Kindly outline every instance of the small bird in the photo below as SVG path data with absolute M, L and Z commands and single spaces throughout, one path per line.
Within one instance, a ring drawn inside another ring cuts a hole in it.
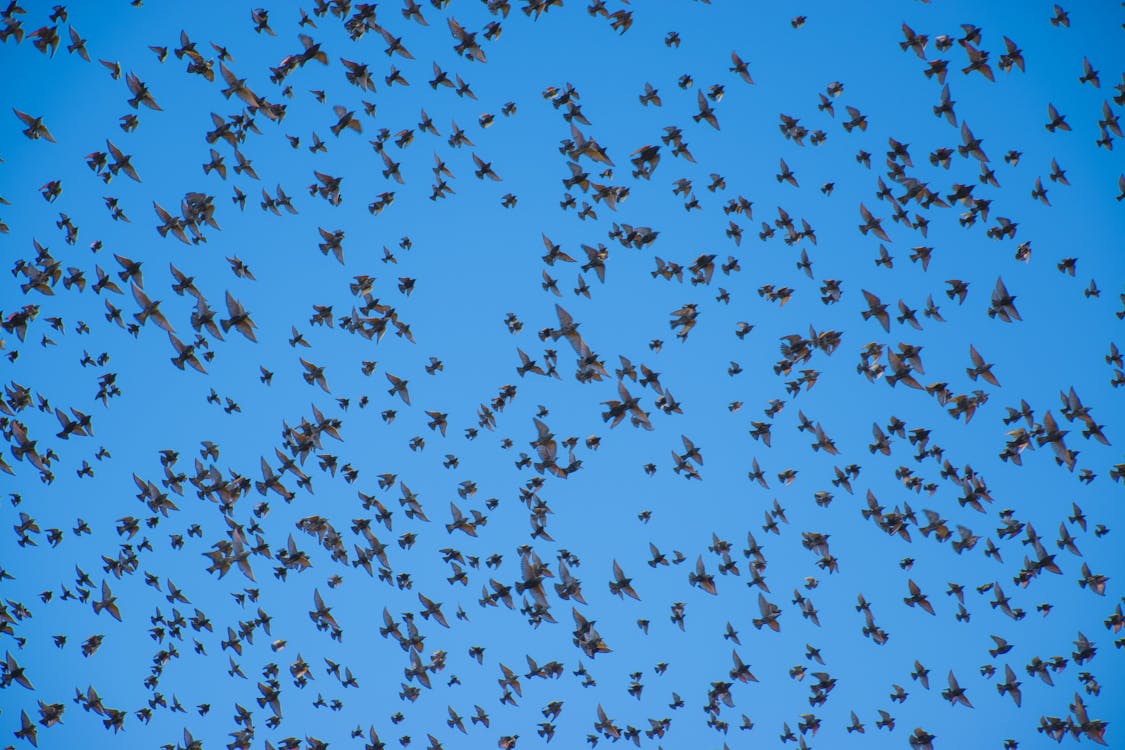
M 22 132 L 28 138 L 32 140 L 42 139 L 52 143 L 56 143 L 55 139 L 43 122 L 43 117 L 35 117 L 14 108 L 13 111 L 23 124 L 27 126 Z

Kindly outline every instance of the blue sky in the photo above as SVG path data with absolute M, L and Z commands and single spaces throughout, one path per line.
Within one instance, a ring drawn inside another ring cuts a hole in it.
M 161 4 L 75 5 L 53 22 L 49 5 L 30 2 L 0 52 L 6 76 L 0 170 L 2 244 L 15 271 L 1 282 L 7 443 L 56 453 L 49 485 L 30 462 L 5 449 L 6 538 L 0 594 L 14 620 L 2 643 L 35 686 L 0 689 L 0 732 L 18 747 L 21 710 L 38 721 L 38 702 L 66 704 L 62 725 L 39 726 L 39 747 L 183 745 L 185 728 L 206 747 L 229 744 L 237 704 L 253 711 L 254 748 L 296 737 L 361 748 L 372 726 L 386 744 L 484 748 L 510 735 L 535 748 L 546 704 L 563 701 L 552 745 L 575 747 L 593 732 L 599 703 L 621 729 L 671 717 L 665 737 L 639 737 L 644 747 L 715 747 L 769 743 L 811 711 L 823 722 L 808 746 L 904 746 L 916 726 L 936 736 L 935 747 L 1041 745 L 1040 716 L 1068 717 L 1078 692 L 1113 744 L 1125 703 L 1125 670 L 1106 621 L 1120 601 L 1119 419 L 1121 393 L 1106 354 L 1121 340 L 1121 138 L 1100 146 L 1106 113 L 1120 114 L 1122 9 L 1107 3 L 1067 3 L 1069 26 L 1052 24 L 1053 3 L 874 3 L 862 14 L 838 4 L 606 3 L 606 13 L 631 13 L 625 33 L 577 2 L 531 17 L 515 2 L 506 18 L 467 1 L 422 9 L 426 27 L 381 4 L 375 20 L 413 56 L 390 55 L 378 29 L 349 40 L 342 15 L 269 6 L 272 35 L 255 32 L 248 7 L 198 2 L 190 15 Z M 283 429 L 313 418 L 313 407 L 341 424 L 304 463 L 313 493 L 284 476 L 293 502 L 252 490 L 225 509 L 186 481 L 173 511 L 148 528 L 135 480 L 162 482 L 161 450 L 178 451 L 174 473 L 207 469 L 260 482 L 262 457 L 278 472 Z M 133 335 L 105 319 L 107 299 L 131 322 L 139 309 L 114 254 L 142 263 L 143 290 L 190 345 L 195 298 L 175 294 L 169 263 L 187 274 L 222 319 L 228 292 L 252 314 L 258 340 L 206 334 L 207 374 L 174 368 L 168 335 L 151 320 Z M 925 392 L 856 371 L 868 344 L 922 346 L 920 385 L 946 382 L 952 394 L 988 394 L 968 423 Z M 234 173 L 235 147 L 206 139 L 213 118 L 248 114 L 239 98 L 225 98 L 215 43 L 232 55 L 224 64 L 262 99 L 286 105 L 280 123 L 259 112 L 239 149 L 260 178 Z M 547 599 L 556 622 L 532 626 L 519 611 L 477 604 L 490 579 L 515 587 L 524 544 L 551 567 Z M 664 414 L 653 389 L 625 380 L 654 429 L 603 422 L 606 401 L 617 400 L 620 356 L 656 371 L 683 414 Z M 448 655 L 414 703 L 400 700 L 408 653 L 379 634 L 384 607 L 400 622 L 410 612 L 425 639 L 420 658 Z M 899 171 L 944 198 L 968 184 L 989 214 L 963 226 L 964 206 L 902 204 L 915 227 L 896 222 L 878 181 L 900 199 Z M 412 335 L 364 339 L 339 323 L 365 302 L 348 288 L 361 275 Z M 154 202 L 176 216 L 187 192 L 213 196 L 215 223 L 195 245 L 158 233 Z M 592 182 L 629 190 L 615 208 L 578 187 L 564 188 L 572 126 L 604 148 L 614 167 L 577 157 Z M 255 578 L 208 573 L 206 553 L 252 523 L 273 557 L 250 556 Z M 1049 411 L 1078 455 L 1072 472 L 1033 438 L 1019 466 L 999 459 L 1012 429 L 1041 430 Z M 369 519 L 395 574 L 409 573 L 413 587 L 400 590 L 354 567 L 355 519 Z M 565 465 L 571 436 L 581 468 L 562 478 L 522 466 L 542 411 Z M 780 632 L 755 628 L 759 589 L 748 585 L 747 531 L 763 546 L 768 601 L 781 607 Z M 579 382 L 572 344 L 536 335 L 560 327 L 560 304 L 608 373 L 599 381 Z M 776 374 L 781 338 L 810 332 L 839 331 L 840 346 Z M 38 243 L 88 285 L 22 291 Z M 565 665 L 559 679 L 523 678 L 518 706 L 500 704 L 502 663 L 523 676 L 528 658 Z M 760 681 L 736 684 L 716 717 L 730 732 L 707 725 L 708 689 L 730 679 L 733 647 Z M 871 451 L 873 422 L 887 432 L 894 417 L 928 434 L 941 460 L 892 434 L 890 456 Z M 862 516 L 868 491 L 887 509 L 914 509 L 909 543 Z M 981 538 L 961 554 L 921 532 L 928 510 Z M 141 180 L 94 174 L 86 160 L 108 142 L 130 156 Z M 71 698 L 89 686 L 129 717 L 115 736 Z M 942 462 L 982 478 L 993 500 L 979 512 L 957 503 L 964 490 L 942 472 Z M 173 617 L 204 612 L 215 630 L 151 639 L 152 616 Z M 1032 527 L 1061 570 L 1018 584 Z M 555 596 L 560 550 L 576 555 L 586 605 Z M 297 524 L 316 515 L 338 530 L 349 555 L 343 565 Z M 257 686 L 267 665 L 278 665 L 283 719 L 272 728 Z M 613 650 L 590 659 L 573 644 L 574 606 Z M 1110 444 L 1083 437 L 1084 421 L 1063 416 L 1059 394 L 1073 388 Z M 488 515 L 475 538 L 446 531 L 450 503 Z M 59 439 L 55 407 L 92 415 L 93 436 Z M 220 643 L 261 607 L 273 619 L 235 654 Z M 279 581 L 271 573 L 291 535 L 313 566 Z M 551 540 L 536 538 L 521 491 L 537 479 Z M 998 186 L 981 183 L 981 160 L 957 154 L 963 122 L 980 141 Z M 922 71 L 943 58 L 958 125 L 934 114 L 943 85 Z M 175 55 L 182 29 L 217 75 L 210 83 Z M 326 53 L 271 83 L 270 70 L 304 49 L 302 33 Z M 478 426 L 478 410 L 510 383 L 518 390 L 490 430 Z M 460 57 L 447 18 L 476 33 L 487 62 Z M 559 379 L 518 374 L 519 348 L 544 367 L 547 348 L 556 350 Z M 684 435 L 701 450 L 700 482 L 673 471 Z M 1020 321 L 987 314 L 998 278 L 1014 296 Z M 336 642 L 308 617 L 318 591 L 344 633 Z M 631 175 L 630 155 L 649 144 L 662 146 L 650 180 Z M 839 571 L 821 570 L 801 533 L 825 534 Z M 462 587 L 442 557 L 446 547 L 481 560 Z M 1024 666 L 1059 655 L 1071 660 L 1049 687 Z M 128 72 L 144 82 L 162 110 L 129 107 Z M 862 634 L 861 593 L 890 640 L 880 646 Z M 119 579 L 102 567 L 131 541 L 137 570 Z M 992 365 L 999 387 L 968 377 L 971 345 Z M 369 64 L 375 91 L 349 84 L 341 58 Z M 626 224 L 659 232 L 653 244 L 629 248 L 615 238 Z M 476 100 L 430 84 L 435 66 L 469 84 Z M 390 179 L 373 144 L 382 128 L 405 184 Z M 865 317 L 865 289 L 889 306 L 890 332 Z M 105 579 L 117 597 L 122 623 L 92 609 Z M 995 690 L 1007 664 L 1022 681 L 1022 707 Z M 56 142 L 28 139 L 14 110 L 42 119 Z M 968 66 L 964 39 L 989 54 L 994 83 Z M 309 193 L 316 173 L 341 178 L 339 202 Z M 821 426 L 839 455 L 814 450 L 798 414 Z M 632 580 L 640 601 L 610 594 L 614 560 Z M 451 195 L 431 201 L 435 156 L 449 166 Z M 817 670 L 838 680 L 823 706 L 807 703 Z M 951 670 L 975 707 L 952 706 L 940 696 Z M 990 605 L 994 581 L 1027 616 L 1016 621 Z M 62 586 L 76 593 L 75 565 L 94 581 L 88 603 L 62 599 Z M 881 220 L 890 242 L 859 232 L 861 203 Z M 390 530 L 364 509 L 357 493 L 376 496 L 393 514 Z M 147 725 L 135 714 L 158 694 L 182 702 L 187 714 L 156 706 Z M 698 557 L 717 581 L 715 597 L 688 583 Z M 63 41 L 52 56 L 36 49 L 31 34 L 55 26 Z M 320 230 L 343 233 L 343 263 L 319 250 Z M 1078 585 L 1083 564 L 1110 579 L 1102 597 Z M 336 104 L 355 113 L 363 129 L 332 134 Z M 683 341 L 668 323 L 688 303 L 699 315 Z M 1001 70 L 1006 36 L 1022 50 L 1027 70 Z M 604 283 L 581 267 L 600 242 L 607 251 Z M 420 593 L 441 604 L 450 629 L 421 617 Z M 713 538 L 728 542 L 740 573 L 721 574 Z M 786 244 L 780 210 L 816 233 Z M 1094 660 L 1078 666 L 1071 657 L 1080 632 L 1098 647 Z M 144 684 L 155 654 L 176 647 L 153 690 Z M 909 579 L 917 582 L 936 614 L 905 606 Z M 103 374 L 114 373 L 121 395 L 104 404 L 94 397 Z M 430 522 L 405 515 L 402 482 L 417 495 Z M 928 38 L 923 57 L 902 48 L 905 24 Z M 887 165 L 888 138 L 907 145 L 912 165 Z M 544 264 L 544 235 L 579 262 Z M 330 394 L 304 379 L 300 358 L 323 368 Z M 719 129 L 696 119 L 699 91 L 710 95 Z M 325 658 L 352 670 L 359 687 L 345 687 L 325 669 Z M 850 494 L 830 482 L 850 463 L 862 467 Z M 691 283 L 691 264 L 713 253 L 710 283 Z M 297 214 L 259 208 L 281 186 Z M 389 393 L 386 373 L 408 380 L 410 406 Z M 299 689 L 288 671 L 300 655 L 315 677 Z M 85 40 L 92 63 L 66 51 L 71 27 Z M 970 621 L 959 622 L 949 583 L 962 584 Z M 543 93 L 572 86 L 580 115 Z M 685 563 L 650 568 L 649 543 Z M 9 316 L 38 305 L 23 341 Z M 678 126 L 694 163 L 660 139 Z M 777 535 L 762 529 L 775 500 L 786 512 Z M 684 267 L 683 281 L 655 276 L 658 259 Z M 808 129 L 802 143 L 783 137 L 782 115 Z M 1001 216 L 1018 224 L 1013 239 L 987 236 Z M 795 588 L 818 609 L 819 627 L 792 602 Z M 811 367 L 817 382 L 790 394 L 785 383 Z M 125 292 L 93 291 L 99 265 Z M 1025 527 L 1016 539 L 997 536 L 1007 512 Z M 916 311 L 921 331 L 896 320 L 899 300 Z M 1047 130 L 1049 104 L 1065 115 L 1071 131 Z M 477 180 L 473 155 L 491 164 L 501 181 Z M 1075 537 L 1081 558 L 1057 546 L 1061 523 Z M 212 147 L 225 159 L 229 174 L 204 173 Z M 970 284 L 963 305 L 945 295 L 953 278 Z M 312 325 L 315 306 L 330 306 L 336 326 Z M 753 421 L 771 423 L 771 446 L 750 436 Z M 427 411 L 448 414 L 447 435 L 429 429 Z M 916 659 L 931 671 L 928 691 L 910 677 Z M 753 86 L 731 71 L 733 50 L 747 63 Z M 752 202 L 752 216 L 722 210 L 740 195 Z M 467 723 L 477 703 L 492 715 L 491 727 Z M 468 735 L 446 725 L 449 706 L 465 717 Z M 141 523 L 130 541 L 114 530 L 128 516 Z M 866 129 L 845 130 L 849 106 L 866 118 Z M 646 82 L 659 91 L 662 107 L 641 105 Z M 839 281 L 839 302 L 821 302 L 825 281 Z M 1003 422 L 1025 399 L 1033 421 Z M 1081 81 L 1084 57 L 1100 75 L 1099 87 Z M 114 197 L 131 222 L 113 221 L 105 197 Z M 874 727 L 881 708 L 896 717 L 893 732 Z M 939 148 L 953 149 L 948 170 L 929 161 Z M 30 388 L 32 405 L 16 411 L 16 386 Z M 236 277 L 227 258 L 242 259 L 255 279 Z M 395 200 L 376 215 L 367 206 L 390 190 Z M 786 304 L 766 299 L 767 287 L 792 290 Z M 935 492 L 908 489 L 901 466 Z M 219 458 L 199 457 L 201 440 L 219 444 Z M 99 651 L 84 658 L 82 641 L 104 635 Z M 318 467 L 322 454 L 338 457 L 335 476 Z M 770 487 L 746 478 L 756 458 Z M 1068 519 L 1074 502 L 1086 513 L 1087 529 Z M 922 315 L 931 295 L 945 323 Z M 473 145 L 450 145 L 455 122 Z M 40 193 L 53 180 L 63 189 L 52 203 Z M 806 658 L 806 643 L 821 649 L 824 667 Z M 727 621 L 740 632 L 741 646 L 722 637 Z M 242 410 L 207 403 L 211 389 Z M 1014 648 L 992 658 L 993 634 Z M 234 599 L 245 587 L 259 590 L 255 604 Z M 168 602 L 170 580 L 191 603 Z M 777 178 L 784 159 L 800 187 Z M 410 86 L 385 83 L 393 64 Z M 867 733 L 845 732 L 854 710 Z M 644 687 L 638 700 L 628 692 L 635 671 Z M 132 133 L 119 128 L 122 115 L 140 118 Z M 422 109 L 441 135 L 420 131 Z M 1040 177 L 1050 206 L 1031 195 Z M 1054 159 L 1070 184 L 1050 180 Z M 909 257 L 931 247 L 928 268 Z M 894 266 L 875 265 L 883 243 Z M 121 63 L 119 81 L 98 60 Z M 228 676 L 232 657 L 249 679 Z M 683 631 L 669 618 L 684 603 Z M 70 244 L 60 213 L 78 229 Z M 581 661 L 597 685 L 582 687 Z M 1056 265 L 1075 257 L 1073 278 Z M 562 295 L 543 289 L 545 270 Z M 984 556 L 988 539 L 1004 562 Z M 294 328 L 311 346 L 291 346 Z

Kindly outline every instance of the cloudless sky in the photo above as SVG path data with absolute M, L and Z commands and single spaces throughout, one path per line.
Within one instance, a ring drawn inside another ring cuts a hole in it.
M 39 728 L 39 747 L 152 747 L 185 743 L 185 728 L 207 748 L 231 743 L 237 704 L 253 713 L 253 748 L 292 737 L 362 748 L 372 727 L 388 746 L 481 748 L 518 734 L 518 747 L 540 747 L 544 706 L 562 701 L 552 746 L 578 747 L 593 733 L 599 704 L 621 730 L 671 717 L 665 736 L 638 738 L 644 748 L 773 747 L 810 712 L 822 721 L 809 747 L 904 747 L 916 726 L 935 736 L 935 747 L 1044 746 L 1040 716 L 1070 717 L 1078 693 L 1113 747 L 1125 713 L 1125 667 L 1109 619 L 1122 596 L 1121 372 L 1106 356 L 1122 344 L 1122 140 L 1107 118 L 1122 114 L 1125 9 L 1112 2 L 1067 2 L 1068 27 L 1050 2 L 771 3 L 607 0 L 603 11 L 570 1 L 535 15 L 514 0 L 507 16 L 469 0 L 420 6 L 428 26 L 405 17 L 397 3 L 378 4 L 374 21 L 413 56 L 392 55 L 377 28 L 351 40 L 344 25 L 361 6 L 330 13 L 281 2 L 267 7 L 272 34 L 256 32 L 250 6 L 223 2 L 75 3 L 53 22 L 51 4 L 27 1 L 0 53 L 4 82 L 0 120 L 0 248 L 13 273 L 0 280 L 6 442 L 49 456 L 50 483 L 20 450 L 5 450 L 3 522 L 0 593 L 11 626 L 1 643 L 35 686 L 0 689 L 0 733 L 18 747 L 21 710 L 37 722 L 40 702 L 65 704 L 61 725 Z M 283 430 L 313 419 L 314 407 L 341 426 L 303 461 L 312 492 L 281 474 L 293 502 L 252 489 L 226 509 L 185 480 L 181 495 L 163 485 L 162 449 L 180 454 L 171 472 L 262 479 L 262 458 L 279 473 Z M 988 396 L 968 423 L 924 391 L 857 371 L 867 344 L 921 346 L 919 383 Z M 553 622 L 533 626 L 519 610 L 478 604 L 490 579 L 515 587 L 525 544 L 557 574 L 545 583 Z M 143 289 L 208 371 L 177 370 L 168 335 L 151 320 L 133 333 L 106 319 L 108 300 L 130 324 L 139 310 L 114 254 L 142 263 Z M 888 169 L 889 137 L 908 147 L 905 172 L 947 203 L 959 184 L 989 204 L 987 215 L 963 222 L 969 206 L 901 203 L 913 226 L 896 221 L 878 181 L 898 200 L 907 192 Z M 415 702 L 401 700 L 409 654 L 379 633 L 385 608 L 398 621 L 413 612 L 426 664 L 439 649 L 448 655 Z M 169 263 L 186 273 L 222 320 L 228 292 L 252 315 L 258 339 L 193 331 L 194 296 L 175 294 Z M 654 370 L 683 413 L 662 412 L 655 389 L 624 379 L 654 429 L 602 420 L 617 392 L 621 357 Z M 364 339 L 340 322 L 365 303 L 348 288 L 361 275 L 412 335 Z M 188 192 L 213 196 L 214 222 L 193 245 L 159 233 L 154 203 L 177 217 Z M 615 206 L 565 182 L 574 128 L 603 148 L 613 166 L 577 157 L 590 182 L 629 191 Z M 1020 465 L 999 458 L 1013 430 L 1040 431 L 1049 411 L 1078 457 L 1071 471 L 1033 436 Z M 356 569 L 354 519 L 367 519 L 408 590 Z M 209 574 L 207 552 L 254 523 L 252 573 Z M 522 453 L 536 461 L 537 414 L 568 464 L 567 437 L 581 466 L 563 478 L 518 465 Z M 608 374 L 580 383 L 572 344 L 536 335 L 560 327 L 560 304 Z M 781 338 L 836 330 L 841 344 L 778 374 Z M 230 51 L 224 64 L 260 98 L 286 107 L 280 122 L 227 97 L 216 45 Z M 871 451 L 873 423 L 887 433 L 893 418 L 927 431 L 939 458 L 892 434 L 890 456 Z M 258 175 L 237 174 L 234 145 L 205 138 L 215 122 L 240 114 L 254 121 L 237 148 Z M 869 492 L 887 511 L 913 509 L 909 543 L 861 515 Z M 117 734 L 71 699 L 89 687 L 128 716 Z M 109 142 L 132 158 L 140 183 L 121 170 L 107 181 L 86 163 Z M 297 524 L 315 515 L 339 531 L 349 558 L 341 563 Z M 573 607 L 594 625 L 612 651 L 588 658 L 573 642 Z M 560 553 L 574 554 L 585 605 L 555 595 Z M 280 668 L 281 723 L 256 702 L 267 665 Z M 943 462 L 983 480 L 992 499 L 976 511 Z M 214 631 L 150 634 L 175 612 L 209 618 Z M 221 643 L 262 608 L 273 620 L 235 653 Z M 91 415 L 93 435 L 60 438 L 55 408 Z M 474 537 L 446 530 L 451 504 L 487 515 Z M 1059 394 L 1073 388 L 1109 444 L 1096 441 L 1083 418 L 1068 420 Z M 923 71 L 942 58 L 957 125 L 934 113 L 943 85 Z M 177 505 L 165 517 L 138 501 L 138 482 L 152 482 Z M 982 161 L 956 152 L 969 124 L 1000 187 L 981 182 Z M 1035 557 L 1031 532 L 1062 571 L 1013 581 Z M 182 29 L 215 75 L 211 83 L 176 56 Z M 750 584 L 747 532 L 763 547 L 767 593 Z M 306 49 L 300 33 L 326 53 L 271 82 L 271 70 Z M 699 480 L 674 471 L 684 435 L 700 450 Z M 825 534 L 839 571 L 823 570 L 801 533 Z M 779 632 L 754 627 L 760 592 L 781 609 Z M 343 630 L 339 642 L 313 625 L 315 591 Z M 555 349 L 559 379 L 517 372 L 520 348 L 543 368 Z M 480 43 L 486 62 L 457 54 L 452 18 Z M 1001 278 L 1022 321 L 987 314 Z M 313 565 L 274 576 L 290 537 Z M 626 224 L 659 232 L 651 245 L 630 248 L 615 239 Z M 517 705 L 500 704 L 502 663 L 522 677 Z M 732 681 L 731 701 L 708 726 L 708 689 Z M 349 84 L 341 58 L 370 65 L 374 91 Z M 880 646 L 862 634 L 861 593 L 889 640 Z M 533 490 L 550 512 L 538 539 L 521 490 Z M 659 163 L 646 180 L 629 158 L 644 146 L 661 146 Z M 145 84 L 161 110 L 130 107 L 129 73 Z M 123 622 L 92 610 L 105 580 L 116 596 Z M 1022 682 L 1022 708 L 996 690 L 1008 664 Z M 1024 666 L 1057 656 L 1069 660 L 1048 685 Z M 476 99 L 431 84 L 435 66 L 470 85 Z M 517 391 L 486 429 L 477 416 L 510 383 Z M 14 109 L 41 120 L 56 141 L 28 139 Z M 696 304 L 696 324 L 681 341 L 669 324 L 686 304 Z M 888 305 L 890 332 L 868 318 L 864 289 Z M 1016 621 L 991 605 L 994 581 L 1027 616 Z M 820 426 L 839 454 L 814 449 L 798 413 Z M 528 658 L 565 665 L 558 679 L 527 678 Z M 861 203 L 879 218 L 890 242 L 859 232 Z M 987 54 L 994 81 L 970 70 L 965 41 Z M 1027 70 L 1001 70 L 1006 36 L 1022 50 Z M 697 557 L 715 578 L 717 596 L 689 584 Z M 809 706 L 816 671 L 837 680 L 823 705 Z M 332 132 L 335 104 L 353 112 L 363 131 Z M 433 201 L 435 155 L 448 165 L 450 194 Z M 973 345 L 1001 385 L 969 379 Z M 343 263 L 319 249 L 321 230 L 342 233 Z M 441 604 L 449 629 L 421 616 L 419 592 Z M 316 172 L 340 179 L 338 203 L 315 193 Z M 641 600 L 610 594 L 614 560 Z M 779 211 L 816 233 L 786 244 Z M 119 578 L 106 568 L 129 544 L 137 569 Z M 728 542 L 739 573 L 720 574 L 715 539 Z M 55 53 L 36 49 L 33 32 L 54 28 L 62 39 Z M 441 550 L 458 549 L 469 583 L 457 584 Z M 952 671 L 974 709 L 941 698 Z M 585 247 L 606 249 L 604 282 L 588 269 Z M 19 263 L 61 271 L 35 290 Z M 1109 578 L 1103 597 L 1079 583 L 1083 567 Z M 929 509 L 946 522 L 951 539 L 922 534 Z M 690 268 L 701 255 L 715 255 L 713 276 L 693 282 Z M 430 522 L 406 516 L 403 484 L 416 494 Z M 304 379 L 301 358 L 323 368 L 329 393 Z M 388 529 L 358 496 L 373 495 L 394 513 Z M 928 39 L 922 56 L 902 47 L 905 24 Z M 326 670 L 326 658 L 352 671 L 359 687 L 346 687 Z M 281 186 L 298 213 L 260 208 Z M 578 261 L 546 265 L 544 236 Z M 678 127 L 694 161 L 673 154 L 666 127 Z M 1081 666 L 1071 656 L 1081 632 L 1098 650 Z M 850 463 L 861 467 L 851 493 L 831 482 Z M 411 405 L 388 393 L 388 373 L 407 380 Z M 731 680 L 734 648 L 759 681 Z M 936 612 L 905 605 L 912 578 Z M 157 654 L 175 646 L 154 687 L 145 683 Z M 782 135 L 783 115 L 808 129 L 801 144 Z M 103 403 L 95 395 L 110 372 L 122 394 Z M 288 668 L 303 657 L 313 678 L 298 688 Z M 650 567 L 649 543 L 684 563 Z M 21 339 L 13 316 L 31 304 L 38 310 Z M 94 292 L 100 266 L 125 293 Z M 76 565 L 94 581 L 85 604 L 77 596 Z M 720 127 L 694 119 L 702 91 Z M 657 276 L 658 259 L 683 266 L 682 280 Z M 404 185 L 386 176 L 377 146 L 399 166 Z M 427 410 L 449 415 L 446 436 L 428 427 Z M 1026 526 L 1012 539 L 997 535 L 1007 514 Z M 968 619 L 960 622 L 950 583 L 962 584 Z M 969 284 L 963 305 L 945 294 L 953 278 Z M 751 436 L 752 421 L 771 423 L 771 446 Z M 916 312 L 921 331 L 897 320 L 899 301 Z M 990 238 L 1001 217 L 1016 223 L 1014 238 Z M 314 305 L 330 307 L 334 326 L 313 325 Z M 795 590 L 815 605 L 820 624 L 802 616 Z M 910 676 L 916 659 L 930 670 L 928 690 Z M 762 528 L 774 507 L 785 508 L 776 535 Z M 476 179 L 474 153 L 502 179 Z M 467 736 L 446 724 L 450 706 L 465 718 Z M 752 85 L 732 71 L 732 51 L 747 63 Z M 825 281 L 839 281 L 839 302 L 822 302 Z M 955 554 L 959 526 L 980 541 Z M 468 722 L 477 704 L 492 716 L 489 728 Z M 1072 129 L 1047 130 L 1052 104 Z M 93 60 L 66 51 L 74 30 Z M 787 303 L 767 300 L 765 286 L 792 291 Z M 549 96 L 571 89 L 580 114 Z M 214 148 L 229 171 L 204 173 Z M 896 718 L 894 730 L 876 729 L 880 708 Z M 953 150 L 948 169 L 930 162 L 939 148 Z M 141 526 L 131 539 L 116 530 L 129 516 Z M 105 199 L 114 197 L 130 221 L 114 220 Z M 738 197 L 753 202 L 750 212 L 723 212 Z M 1024 399 L 1034 415 L 1004 423 Z M 229 258 L 241 259 L 255 278 L 234 275 Z M 394 201 L 375 214 L 367 206 L 389 191 Z M 769 488 L 747 479 L 756 458 Z M 88 658 L 81 644 L 95 634 L 105 638 Z M 200 455 L 202 440 L 218 444 L 218 459 Z M 945 322 L 922 315 L 930 295 Z M 1064 528 L 1082 556 L 1056 544 Z M 787 386 L 810 368 L 816 385 Z M 849 106 L 866 120 L 848 133 Z M 393 64 L 410 85 L 386 83 Z M 1013 647 L 993 658 L 994 634 Z M 646 82 L 662 103 L 642 106 Z M 846 733 L 852 710 L 867 730 Z M 419 129 L 423 109 L 441 135 Z M 169 602 L 169 581 L 191 602 Z M 800 187 L 779 179 L 783 159 Z M 473 145 L 449 143 L 457 125 Z M 1100 78 L 1083 84 L 1085 58 Z M 1050 179 L 1054 159 L 1070 185 Z M 1049 206 L 1031 194 L 1040 178 Z M 81 271 L 86 287 L 61 283 Z M 682 602 L 683 630 L 669 618 Z M 742 645 L 722 637 L 729 621 Z

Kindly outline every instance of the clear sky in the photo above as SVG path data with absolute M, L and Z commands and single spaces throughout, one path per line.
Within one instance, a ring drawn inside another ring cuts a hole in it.
M 39 747 L 132 747 L 245 745 L 363 747 L 375 732 L 388 747 L 534 747 L 622 741 L 663 748 L 776 747 L 787 726 L 810 747 L 905 747 L 930 734 L 935 747 L 1042 747 L 1041 717 L 1054 717 L 1113 746 L 1125 720 L 1125 668 L 1114 625 L 1122 578 L 1122 360 L 1123 139 L 1123 8 L 1113 2 L 867 3 L 624 2 L 431 2 L 410 6 L 243 4 L 77 3 L 62 10 L 27 0 L 5 13 L 0 124 L 0 248 L 13 273 L 0 279 L 4 460 L 0 645 L 10 654 L 0 692 L 1 742 L 26 747 L 21 712 L 37 727 Z M 580 582 L 583 602 L 559 594 L 560 559 Z M 1009 665 L 1021 683 L 1022 707 L 996 689 Z M 386 610 L 408 642 L 413 617 L 417 648 L 380 634 Z M 777 632 L 761 624 L 760 595 L 780 609 Z M 532 676 L 529 660 L 563 665 L 557 677 Z M 972 707 L 943 698 L 952 672 Z M 615 561 L 639 599 L 615 594 Z M 1048 683 L 1027 666 L 1059 656 Z M 220 336 L 199 323 L 199 304 L 212 308 Z M 536 610 L 534 561 L 549 572 Z M 732 649 L 758 681 L 739 681 Z M 418 595 L 440 604 L 444 628 Z M 62 703 L 61 725 L 40 713 Z

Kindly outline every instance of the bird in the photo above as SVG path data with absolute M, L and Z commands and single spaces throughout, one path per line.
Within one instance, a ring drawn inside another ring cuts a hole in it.
M 43 122 L 43 118 L 30 115 L 13 108 L 13 111 L 23 124 L 27 126 L 22 133 L 28 138 L 32 140 L 42 139 L 52 143 L 56 142 L 54 137 Z

